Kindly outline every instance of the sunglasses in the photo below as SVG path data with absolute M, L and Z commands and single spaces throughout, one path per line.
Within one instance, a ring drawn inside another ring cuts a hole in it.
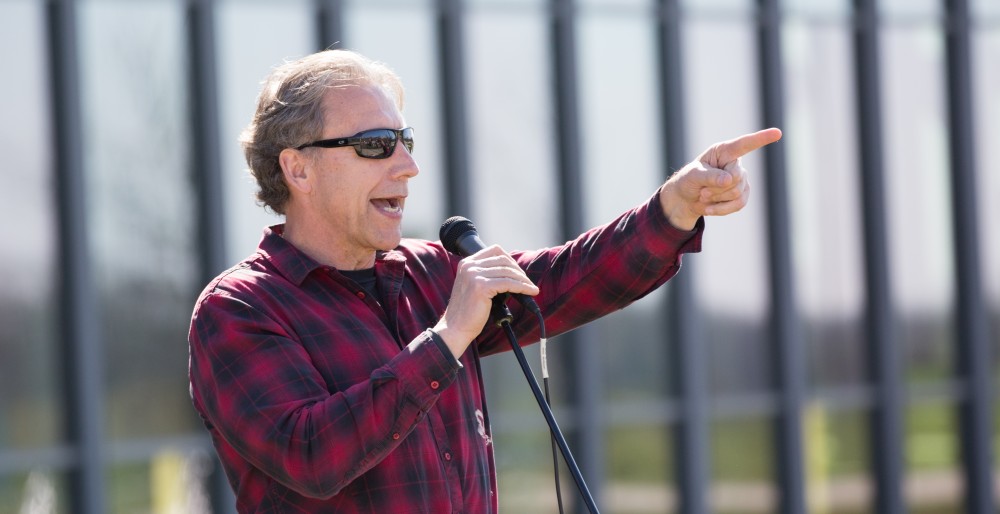
M 310 147 L 333 148 L 353 146 L 358 156 L 371 159 L 385 159 L 392 155 L 396 147 L 397 141 L 401 140 L 408 151 L 412 153 L 414 146 L 413 129 L 409 127 L 399 129 L 382 128 L 363 131 L 351 137 L 327 139 L 311 142 L 297 147 L 298 150 Z

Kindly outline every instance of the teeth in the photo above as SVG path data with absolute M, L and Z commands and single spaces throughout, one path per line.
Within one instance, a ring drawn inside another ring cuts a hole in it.
M 376 207 L 385 212 L 392 213 L 397 213 L 402 210 L 401 203 L 398 199 L 392 198 L 386 199 L 377 199 L 372 202 Z

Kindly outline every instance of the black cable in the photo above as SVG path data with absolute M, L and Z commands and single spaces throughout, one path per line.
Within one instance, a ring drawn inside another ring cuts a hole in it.
M 547 339 L 544 318 L 540 311 L 536 311 L 536 316 L 538 320 L 540 333 L 540 351 L 544 393 L 546 402 L 551 406 L 552 402 L 550 394 L 546 350 Z M 564 510 L 561 489 L 561 483 L 559 475 L 559 465 L 556 438 L 550 427 L 550 441 L 552 454 L 555 489 L 559 513 L 564 514 Z
M 598 514 L 599 511 L 576 463 L 548 403 L 544 397 L 519 344 L 511 325 L 512 316 L 509 309 L 505 306 L 506 295 L 498 295 L 493 301 L 493 318 L 500 327 L 505 331 L 513 352 L 521 368 L 554 438 L 555 442 L 562 453 L 565 462 L 589 511 L 593 514 Z

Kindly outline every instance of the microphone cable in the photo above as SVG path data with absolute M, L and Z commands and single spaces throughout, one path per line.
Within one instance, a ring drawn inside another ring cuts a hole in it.
M 544 318 L 539 309 L 535 313 L 538 320 L 540 335 L 540 359 L 544 393 L 546 402 L 551 406 L 552 402 L 550 394 L 549 381 L 549 376 L 547 362 L 547 339 Z M 550 441 L 552 454 L 555 489 L 559 513 L 564 514 L 564 510 L 561 489 L 561 483 L 559 473 L 559 463 L 556 439 L 550 427 Z
M 494 297 L 491 315 L 498 326 L 506 332 L 513 351 L 549 426 L 553 458 L 553 468 L 557 500 L 560 514 L 564 514 L 557 448 L 562 451 L 568 467 L 585 503 L 592 514 L 598 514 L 598 510 L 555 419 L 551 409 L 551 397 L 549 385 L 546 352 L 547 337 L 544 318 L 538 306 L 531 297 L 521 294 L 503 293 Z M 539 325 L 541 366 L 544 386 L 544 397 L 517 341 L 511 325 L 513 317 L 505 302 L 511 295 L 528 310 L 535 314 Z M 442 224 L 439 234 L 441 244 L 447 251 L 466 257 L 486 247 L 480 238 L 474 224 L 466 218 L 454 215 Z

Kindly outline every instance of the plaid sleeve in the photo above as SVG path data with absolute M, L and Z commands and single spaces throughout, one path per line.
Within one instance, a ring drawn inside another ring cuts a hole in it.
M 223 292 L 207 294 L 198 305 L 193 316 L 190 335 L 190 379 L 194 403 L 204 418 L 233 449 L 256 467 L 284 485 L 306 496 L 322 498 L 332 496 L 395 449 L 457 375 L 457 368 L 425 332 L 383 366 L 373 371 L 368 380 L 331 395 L 301 344 L 279 324 L 248 303 Z
M 624 307 L 652 292 L 676 274 L 680 268 L 682 254 L 700 252 L 701 236 L 704 230 L 704 219 L 700 219 L 693 231 L 682 231 L 671 225 L 661 209 L 658 191 L 645 203 L 626 212 L 610 223 L 590 230 L 561 246 L 530 252 L 517 253 L 515 257 L 541 291 L 535 299 L 545 316 L 548 335 L 552 336 L 567 331 Z M 538 340 L 537 325 L 531 316 L 515 315 L 517 336 L 526 343 Z M 506 349 L 500 335 L 494 332 L 480 342 L 480 349 L 485 354 Z

